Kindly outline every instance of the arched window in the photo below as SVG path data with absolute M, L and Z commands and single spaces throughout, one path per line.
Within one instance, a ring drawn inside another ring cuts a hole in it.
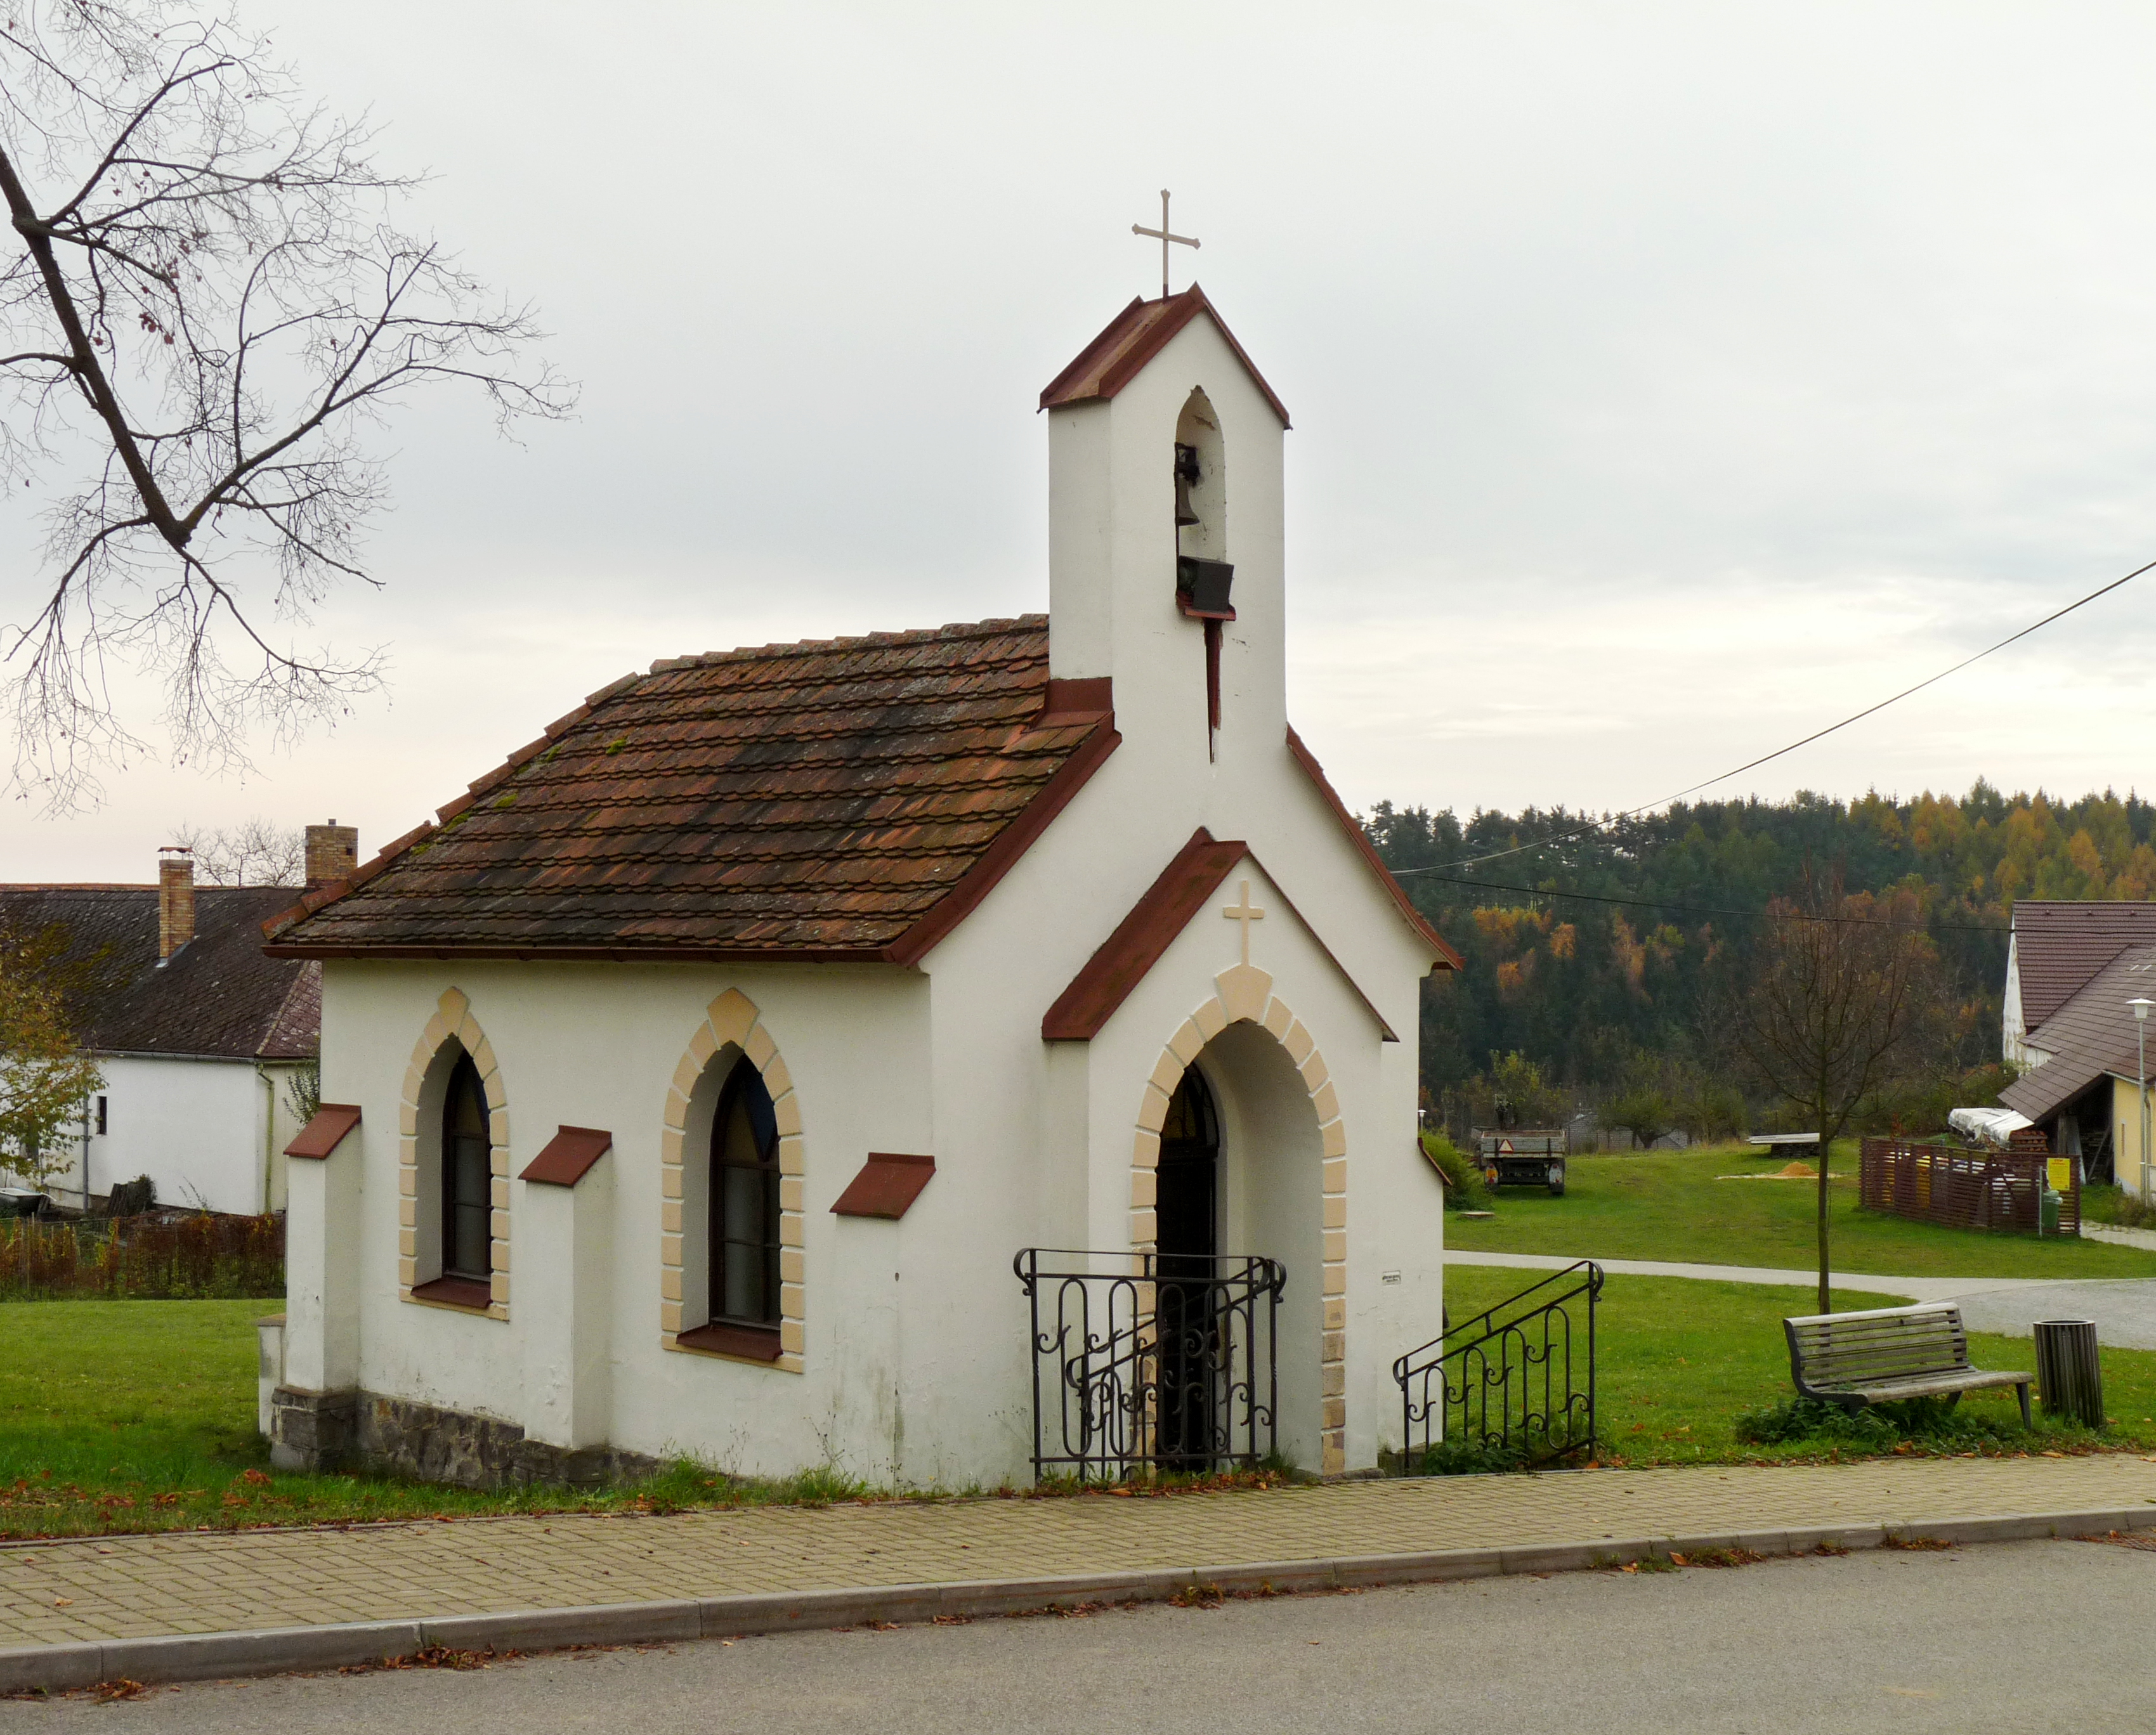
M 443 1276 L 488 1282 L 491 1267 L 491 1184 L 489 1111 L 477 1067 L 468 1053 L 456 1061 L 444 1098 L 441 1147 L 441 1253 Z
M 710 1320 L 718 1323 L 777 1329 L 780 1322 L 780 1177 L 778 1130 L 773 1100 L 757 1067 L 744 1057 L 728 1076 L 712 1124 L 709 1205 Z

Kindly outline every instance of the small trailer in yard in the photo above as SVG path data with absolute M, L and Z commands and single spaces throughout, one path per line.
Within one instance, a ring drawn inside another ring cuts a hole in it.
M 1516 1185 L 1546 1186 L 1552 1196 L 1562 1196 L 1565 1190 L 1565 1169 L 1569 1143 L 1568 1132 L 1561 1129 L 1517 1129 L 1476 1131 L 1478 1162 L 1490 1186 Z

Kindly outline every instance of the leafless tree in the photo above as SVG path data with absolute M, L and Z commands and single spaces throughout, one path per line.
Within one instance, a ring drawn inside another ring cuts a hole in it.
M 1771 903 L 1762 934 L 1749 954 L 1725 956 L 1709 1003 L 1718 1036 L 1758 1082 L 1784 1100 L 1817 1134 L 1819 1308 L 1830 1312 L 1829 1181 L 1830 1141 L 1846 1132 L 1856 1106 L 1901 1067 L 1935 1003 L 1936 956 L 1913 892 L 1847 894 L 1839 871 L 1822 878 L 1807 868 L 1799 896 Z
M 110 683 L 115 667 L 130 664 L 163 683 L 163 725 L 176 757 L 243 764 L 250 731 L 285 736 L 380 685 L 380 656 L 300 644 L 313 606 L 342 581 L 370 582 L 358 533 L 383 497 L 382 468 L 364 438 L 412 388 L 454 381 L 485 393 L 501 423 L 568 414 L 575 392 L 529 352 L 537 333 L 529 310 L 495 298 L 438 245 L 392 220 L 417 180 L 374 166 L 372 129 L 311 106 L 264 38 L 178 0 L 22 0 L 0 22 L 0 187 L 18 243 L 0 277 L 0 382 L 12 397 L 0 433 L 0 473 L 27 488 L 44 479 L 45 565 L 28 609 L 0 634 L 15 735 L 14 791 L 62 808 L 95 799 L 97 768 L 141 745 L 121 719 Z
M 191 824 L 182 825 L 175 835 L 174 843 L 192 852 L 194 871 L 210 884 L 220 886 L 301 886 L 305 879 L 305 836 L 300 830 L 278 828 L 258 816 L 234 827 L 208 829 Z

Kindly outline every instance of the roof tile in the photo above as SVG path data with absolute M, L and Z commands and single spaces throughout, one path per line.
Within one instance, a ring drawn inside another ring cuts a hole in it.
M 1047 622 L 1037 617 L 667 659 L 596 694 L 440 811 L 441 823 L 398 842 L 331 898 L 312 898 L 266 927 L 279 955 L 456 952 L 873 955 L 895 945 L 955 888 L 1109 722 L 1104 713 L 1041 722 L 1048 687 Z

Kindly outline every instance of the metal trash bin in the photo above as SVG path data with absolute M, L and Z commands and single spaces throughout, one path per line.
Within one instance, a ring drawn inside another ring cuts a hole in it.
M 2092 1429 L 2102 1427 L 2105 1419 L 2097 1325 L 2090 1319 L 2057 1319 L 2036 1322 L 2034 1327 L 2039 1395 L 2047 1419 L 2071 1420 Z

